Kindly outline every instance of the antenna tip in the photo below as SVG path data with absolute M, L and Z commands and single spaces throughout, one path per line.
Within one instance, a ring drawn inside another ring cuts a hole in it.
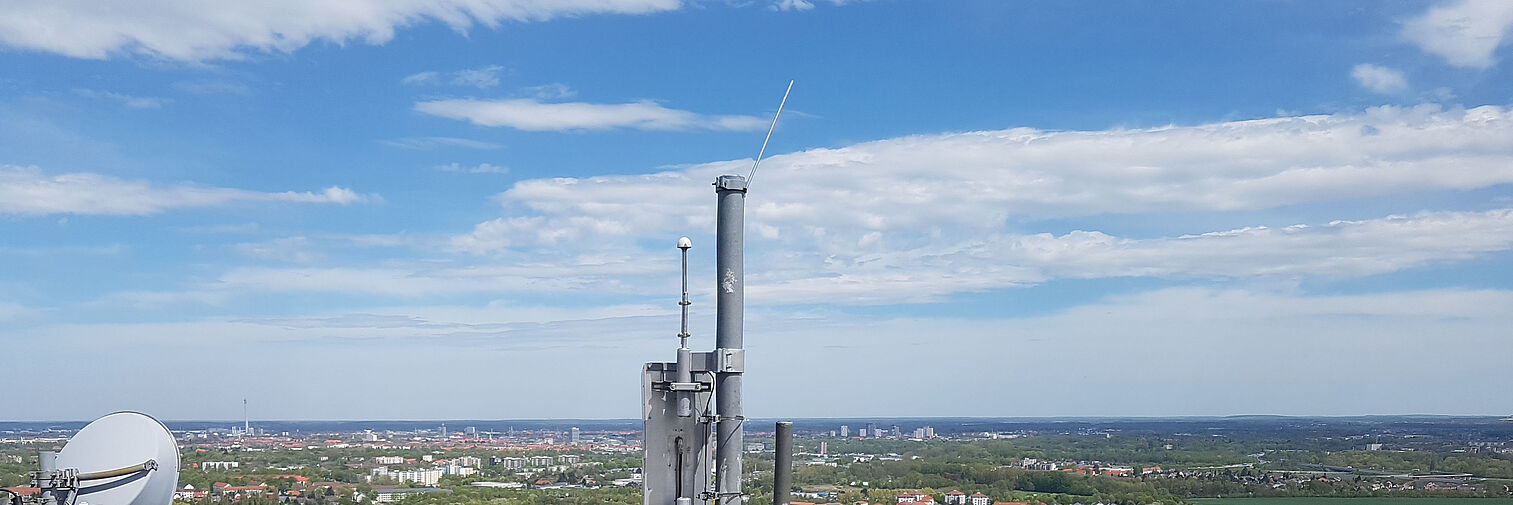
M 677 246 L 680 249 L 688 249 L 692 247 L 691 239 L 685 236 L 678 239 Z

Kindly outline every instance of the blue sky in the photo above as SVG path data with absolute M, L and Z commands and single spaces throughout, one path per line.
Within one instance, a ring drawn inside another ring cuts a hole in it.
M 47 388 L 0 387 L 1 419 L 85 419 L 127 408 L 169 419 L 235 419 L 245 396 L 256 419 L 636 417 L 640 362 L 671 359 L 677 331 L 677 237 L 692 236 L 694 347 L 712 348 L 713 177 L 747 171 L 788 80 L 797 82 L 748 200 L 748 413 L 759 416 L 995 416 L 1441 413 L 1507 415 L 1513 345 L 1513 91 L 1509 43 L 1513 5 L 1495 0 L 1420 2 L 1012 2 L 587 0 L 143 2 L 127 13 L 106 6 L 23 0 L 0 6 L 0 294 L 0 350 L 8 376 Z

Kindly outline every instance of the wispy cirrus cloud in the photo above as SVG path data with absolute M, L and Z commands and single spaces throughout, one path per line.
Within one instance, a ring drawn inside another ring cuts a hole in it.
M 1431 7 L 1423 14 L 1404 23 L 1401 33 L 1403 37 L 1426 52 L 1440 57 L 1453 66 L 1484 69 L 1495 65 L 1494 53 L 1504 42 L 1513 26 L 1513 3 L 1501 0 L 1456 0 Z
M 430 85 L 447 84 L 457 86 L 464 86 L 484 89 L 496 86 L 500 83 L 500 75 L 504 70 L 503 66 L 492 65 L 484 67 L 447 72 L 433 71 L 420 72 L 407 76 L 401 80 L 401 84 L 412 85 Z
M 508 174 L 510 170 L 506 167 L 495 165 L 488 163 L 482 163 L 475 165 L 464 165 L 454 162 L 449 164 L 436 166 L 434 170 L 445 172 L 475 174 Z
M 75 89 L 74 91 L 77 95 L 93 99 L 113 101 L 129 109 L 153 109 L 160 108 L 173 100 L 167 98 L 135 96 L 120 93 L 87 89 Z
M 548 103 L 533 99 L 506 99 L 492 100 L 470 99 L 447 99 L 420 102 L 415 105 L 415 111 L 434 116 L 467 121 L 480 126 L 505 127 L 528 131 L 583 131 L 621 129 L 656 130 L 731 130 L 742 131 L 759 130 L 766 126 L 765 120 L 753 116 L 737 115 L 706 115 L 683 110 L 668 108 L 648 100 L 618 104 L 601 104 L 581 102 Z
M 50 175 L 37 168 L 0 165 L 0 214 L 25 215 L 75 214 L 92 215 L 150 215 L 176 209 L 211 207 L 240 203 L 278 202 L 293 203 L 355 204 L 377 199 L 377 195 L 363 195 L 346 188 L 334 186 L 315 192 L 262 192 L 185 184 L 162 185 L 140 180 L 129 180 L 93 173 L 70 173 Z
M 448 147 L 485 150 L 499 149 L 505 147 L 497 143 L 472 139 L 452 137 L 428 136 L 424 137 L 408 137 L 378 141 L 382 144 L 393 147 L 414 150 L 427 150 Z
M 815 8 L 816 0 L 775 0 L 770 4 L 769 9 L 779 11 L 807 11 Z M 849 3 L 855 3 L 860 0 L 828 0 L 828 3 L 839 6 Z
M 25 0 L 0 4 L 0 44 L 14 48 L 55 53 L 71 57 L 99 59 L 119 55 L 139 55 L 170 60 L 191 61 L 244 58 L 252 54 L 271 52 L 293 52 L 317 40 L 382 44 L 392 39 L 397 29 L 426 22 L 441 22 L 460 32 L 475 26 L 494 28 L 507 21 L 523 22 L 590 14 L 641 14 L 679 9 L 681 0 L 562 0 L 547 2 L 528 0 L 457 0 L 388 2 L 376 0 L 278 0 L 262 2 L 210 3 L 193 0 L 164 0 L 123 9 L 89 2 L 63 3 Z

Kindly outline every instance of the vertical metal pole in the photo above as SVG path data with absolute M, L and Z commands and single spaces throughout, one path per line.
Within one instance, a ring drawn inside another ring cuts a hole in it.
M 774 472 L 774 500 L 773 505 L 788 505 L 790 501 L 792 466 L 792 426 L 792 422 L 782 421 L 776 423 L 776 446 Z
M 722 362 L 739 356 L 740 368 L 720 366 L 716 374 L 715 396 L 718 414 L 716 468 L 716 505 L 742 505 L 742 453 L 744 446 L 742 395 L 742 372 L 744 368 L 743 341 L 743 308 L 744 298 L 743 261 L 743 237 L 744 203 L 748 181 L 741 176 L 723 175 L 716 179 L 717 207 L 717 300 L 716 357 Z
M 688 251 L 691 246 L 691 240 L 687 237 L 681 237 L 678 242 L 678 247 L 681 251 L 682 275 L 682 294 L 679 303 L 681 310 L 681 329 L 679 334 L 680 344 L 677 350 L 676 373 L 675 382 L 687 384 L 692 382 L 692 356 L 691 351 L 688 347 L 688 312 L 690 303 L 688 289 Z M 677 396 L 676 416 L 689 418 L 692 414 L 692 391 L 678 391 Z

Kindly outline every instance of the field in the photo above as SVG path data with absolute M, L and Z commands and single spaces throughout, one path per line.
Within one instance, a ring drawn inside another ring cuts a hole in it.
M 1513 500 L 1497 498 L 1445 498 L 1427 497 L 1423 498 L 1407 497 L 1375 497 L 1353 498 L 1315 497 L 1262 497 L 1260 498 L 1211 498 L 1189 499 L 1188 502 L 1200 505 L 1513 505 Z

